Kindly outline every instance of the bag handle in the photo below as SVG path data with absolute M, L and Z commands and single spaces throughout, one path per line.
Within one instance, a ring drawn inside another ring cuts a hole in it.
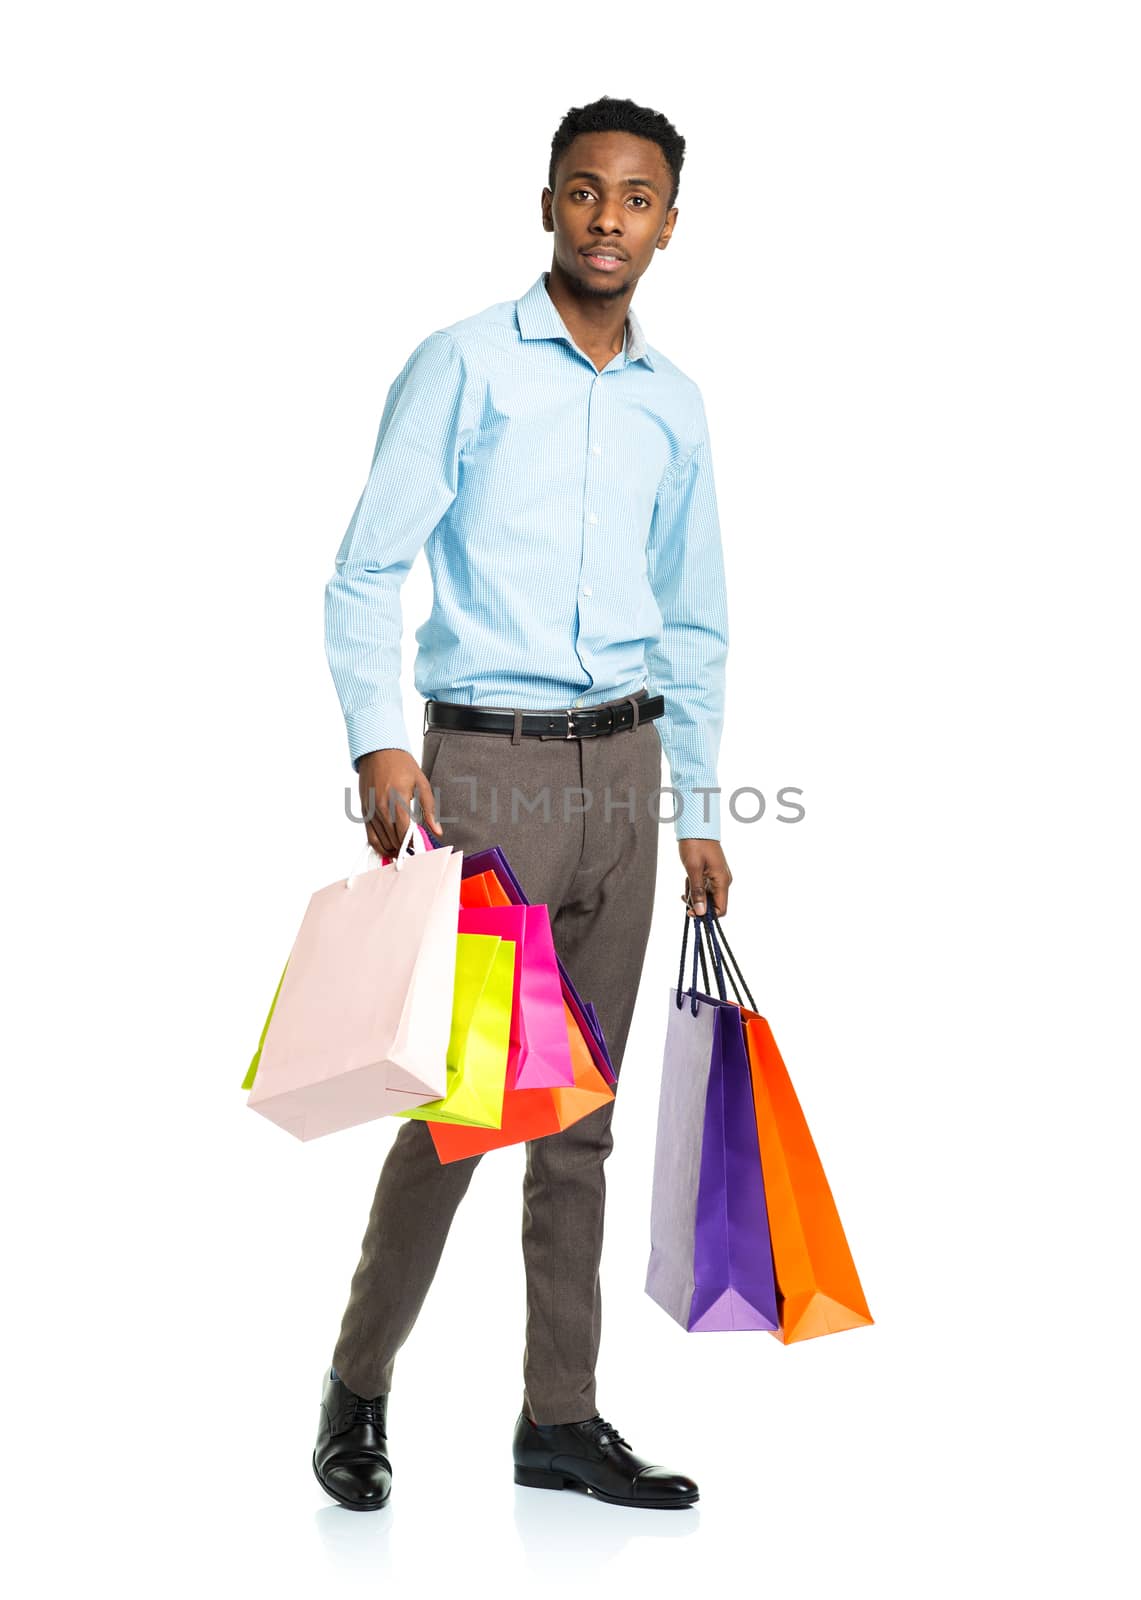
M 419 827 L 411 817 L 408 826 L 395 857 L 379 856 L 381 867 L 392 861 L 399 872 L 413 853 L 411 847 L 413 843 L 419 843 L 418 837 L 428 841 L 428 848 L 435 848 L 425 829 Z M 361 865 L 361 857 L 346 880 L 346 888 L 351 890 L 355 881 L 368 868 Z M 362 853 L 367 863 L 376 857 L 377 853 L 370 842 L 366 842 Z M 419 845 L 418 853 L 425 854 L 424 845 Z
M 411 842 L 425 845 L 427 849 L 437 848 L 436 842 L 424 826 L 410 819 L 409 828 L 406 832 L 400 848 L 401 852 L 410 841 L 409 836 L 411 835 Z M 386 864 L 395 858 L 385 855 L 380 859 Z
M 747 998 L 750 1009 L 757 1011 L 756 1003 L 741 971 L 740 966 L 724 933 L 723 928 L 711 904 L 707 902 L 706 910 L 703 916 L 705 932 L 712 948 L 719 977 L 723 964 L 731 985 L 738 1005 L 744 1004 L 737 983 L 737 978 Z M 726 998 L 722 984 L 721 999 Z
M 678 981 L 675 998 L 677 1008 L 682 1009 L 682 986 L 684 974 L 686 949 L 691 921 L 694 929 L 694 947 L 692 963 L 691 988 L 687 991 L 691 997 L 691 1014 L 696 1016 L 698 1011 L 697 968 L 700 957 L 703 981 L 705 986 L 703 992 L 708 993 L 709 980 L 700 925 L 696 918 L 691 918 L 687 912 L 685 918 Z

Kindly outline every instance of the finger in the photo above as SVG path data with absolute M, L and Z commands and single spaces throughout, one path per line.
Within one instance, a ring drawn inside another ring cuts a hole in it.
M 393 790 L 390 797 L 390 820 L 389 825 L 394 843 L 393 849 L 390 853 L 394 855 L 398 852 L 410 823 L 414 820 L 411 807 L 412 795 L 405 796 Z
M 379 855 L 390 857 L 395 854 L 398 845 L 393 841 L 390 828 L 378 817 L 377 821 L 370 826 L 370 841 Z
M 374 786 L 370 785 L 366 789 L 363 777 L 360 786 L 360 794 L 362 818 L 369 833 L 370 842 L 375 844 L 374 833 L 377 826 L 384 819 L 379 799 Z
M 728 873 L 714 869 L 707 874 L 708 894 L 712 902 L 714 912 L 719 917 L 724 916 L 727 909 L 728 892 L 730 879 Z
M 689 915 L 700 916 L 704 914 L 706 906 L 706 891 L 705 882 L 702 875 L 695 876 L 691 874 L 688 878 L 687 889 L 690 902 Z
M 391 854 L 377 826 L 376 820 L 371 820 L 366 823 L 366 830 L 368 842 L 376 853 L 381 856 Z
M 442 828 L 436 818 L 435 811 L 435 798 L 431 785 L 426 778 L 421 777 L 416 783 L 416 792 L 420 805 L 421 813 L 427 826 L 431 828 L 436 834 L 442 834 Z
M 377 795 L 375 788 L 370 786 L 366 796 L 362 787 L 362 810 L 369 842 L 379 855 L 393 856 L 399 846 L 402 835 L 396 834 L 394 825 L 383 797 Z
M 398 852 L 407 828 L 407 820 L 401 813 L 402 800 L 398 792 L 389 789 L 377 805 L 374 823 L 375 830 L 380 842 L 381 854 L 393 858 Z

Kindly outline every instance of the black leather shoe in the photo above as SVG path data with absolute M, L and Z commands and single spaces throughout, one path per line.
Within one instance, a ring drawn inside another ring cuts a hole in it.
M 368 1400 L 356 1395 L 337 1377 L 325 1373 L 319 1428 L 313 1459 L 314 1472 L 325 1491 L 345 1508 L 365 1511 L 386 1505 L 391 1491 L 391 1464 L 387 1451 L 386 1419 L 387 1393 Z
M 698 1486 L 692 1479 L 661 1466 L 653 1465 L 631 1451 L 626 1440 L 600 1416 L 565 1424 L 537 1424 L 521 1411 L 515 1427 L 513 1446 L 516 1484 L 549 1489 L 579 1488 L 613 1504 L 650 1508 L 682 1507 L 692 1505 L 699 1497 Z

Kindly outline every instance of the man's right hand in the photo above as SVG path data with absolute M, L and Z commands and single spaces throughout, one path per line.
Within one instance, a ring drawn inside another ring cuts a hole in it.
M 425 824 L 437 834 L 442 834 L 442 829 L 435 816 L 434 797 L 428 778 L 410 753 L 402 748 L 387 748 L 361 756 L 358 769 L 360 798 L 369 842 L 378 853 L 392 857 L 396 856 L 411 819 L 411 802 L 413 795 L 418 796 Z

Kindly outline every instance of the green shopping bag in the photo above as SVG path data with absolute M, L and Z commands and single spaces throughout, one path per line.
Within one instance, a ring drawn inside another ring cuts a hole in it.
M 500 1128 L 509 1051 L 514 982 L 515 942 L 484 934 L 458 934 L 451 1032 L 447 1055 L 447 1093 L 441 1098 L 392 1114 L 490 1128 Z M 258 1044 L 241 1087 L 246 1091 L 253 1088 L 262 1052 L 289 962 L 280 977 Z
M 451 1034 L 447 1057 L 447 1091 L 444 1097 L 395 1112 L 395 1116 L 489 1128 L 501 1127 L 510 1042 L 516 948 L 514 941 L 494 935 L 458 933 Z
M 257 1073 L 258 1067 L 272 1017 L 288 965 L 288 960 L 283 970 L 273 997 L 269 1011 L 259 1039 L 257 1049 L 252 1058 L 241 1086 L 242 1090 L 248 1090 L 253 1088 Z

